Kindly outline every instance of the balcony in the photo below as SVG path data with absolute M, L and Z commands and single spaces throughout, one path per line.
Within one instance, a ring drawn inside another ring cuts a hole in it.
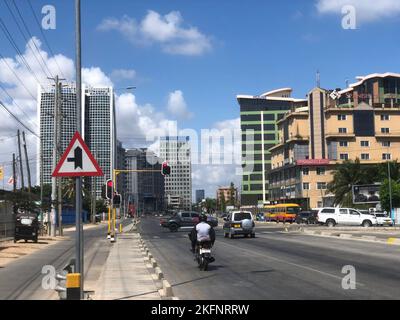
M 400 132 L 396 131 L 398 132 L 387 133 L 377 132 L 375 134 L 376 139 L 395 139 L 400 138 Z
M 330 133 L 326 133 L 325 136 L 326 139 L 333 139 L 337 138 L 344 139 L 348 139 L 355 138 L 355 134 L 353 133 L 348 133 L 350 132 L 345 133 L 333 132 L 328 132 Z

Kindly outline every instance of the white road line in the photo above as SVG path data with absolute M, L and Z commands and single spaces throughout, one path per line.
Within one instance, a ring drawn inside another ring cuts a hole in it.
M 252 252 L 252 254 L 262 257 L 277 261 L 283 263 L 314 272 L 337 279 L 341 280 L 344 278 L 339 276 L 338 276 L 322 271 L 309 267 L 295 263 L 284 260 L 263 254 L 258 253 L 256 252 Z M 237 248 L 239 247 L 224 242 L 224 244 L 232 247 L 236 249 L 236 250 L 239 249 L 247 252 L 248 254 L 248 250 L 241 248 Z M 366 285 L 359 282 L 356 282 L 356 285 L 362 286 Z

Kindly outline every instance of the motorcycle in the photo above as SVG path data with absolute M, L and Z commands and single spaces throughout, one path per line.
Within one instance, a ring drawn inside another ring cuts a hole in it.
M 198 263 L 200 271 L 207 271 L 208 269 L 208 265 L 215 260 L 211 255 L 211 249 L 212 245 L 210 241 L 206 241 L 202 242 L 198 242 L 196 248 L 195 255 L 195 259 Z

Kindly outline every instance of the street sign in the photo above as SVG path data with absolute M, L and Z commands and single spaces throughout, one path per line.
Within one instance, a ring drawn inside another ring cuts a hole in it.
M 69 145 L 61 158 L 54 171 L 52 175 L 54 177 L 69 177 L 92 176 L 103 176 L 103 173 L 97 162 L 94 158 L 89 149 L 78 132 L 76 132 L 73 137 Z

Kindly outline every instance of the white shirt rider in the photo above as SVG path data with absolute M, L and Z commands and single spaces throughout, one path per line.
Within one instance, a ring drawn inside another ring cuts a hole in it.
M 201 222 L 196 225 L 197 237 L 197 241 L 201 242 L 204 241 L 209 241 L 211 240 L 210 235 L 210 231 L 211 227 L 208 223 L 204 222 Z

